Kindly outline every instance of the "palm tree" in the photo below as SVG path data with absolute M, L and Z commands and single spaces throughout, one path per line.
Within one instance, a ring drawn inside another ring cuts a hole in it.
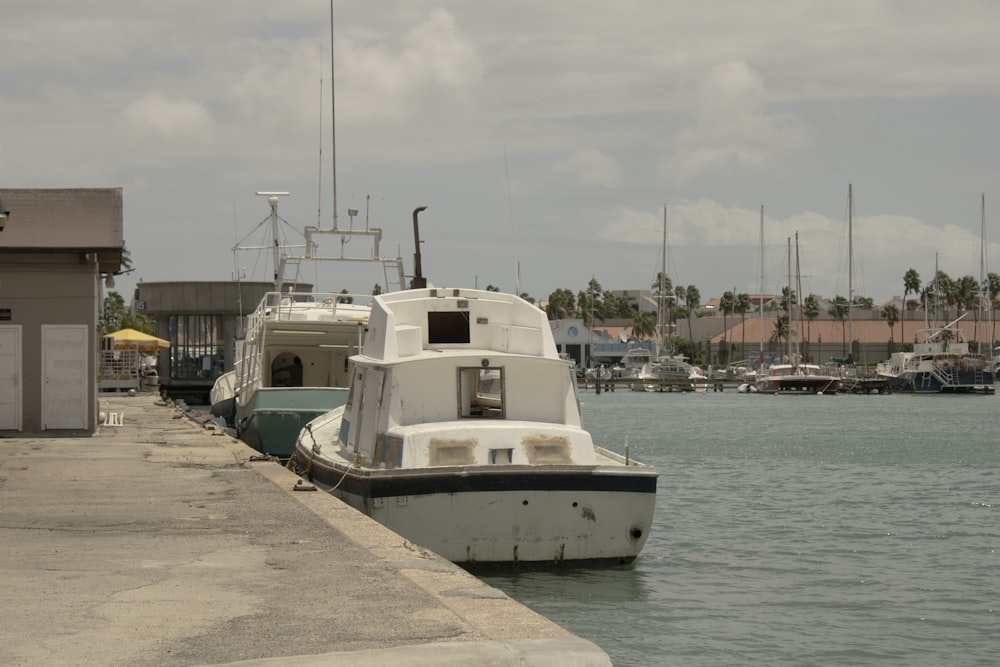
M 856 310 L 874 310 L 874 301 L 871 297 L 857 296 L 853 300 L 853 305 Z
M 904 288 L 903 301 L 904 310 L 914 310 L 909 308 L 906 299 L 908 294 L 912 293 L 916 294 L 920 292 L 921 282 L 918 272 L 911 267 L 905 273 L 903 279 Z M 905 318 L 901 322 L 901 340 L 905 342 L 905 335 L 904 330 Z
M 803 314 L 807 321 L 806 353 L 808 354 L 808 349 L 811 342 L 811 325 L 818 317 L 821 311 L 819 300 L 816 294 L 810 293 L 803 302 Z
M 663 295 L 665 299 L 672 293 L 673 289 L 671 278 L 663 272 L 658 272 L 656 278 L 651 286 L 654 294 L 658 296 Z
M 947 311 L 948 307 L 955 305 L 956 299 L 955 282 L 943 271 L 936 271 L 934 282 L 934 291 L 932 301 L 935 308 L 942 304 L 945 306 L 945 310 L 944 317 L 946 318 L 950 315 Z M 935 317 L 941 317 L 941 315 L 935 312 Z
M 847 357 L 846 336 L 846 320 L 849 314 L 850 304 L 846 298 L 841 295 L 837 295 L 833 301 L 828 313 L 835 319 L 839 320 L 842 325 L 843 356 Z
M 725 291 L 720 300 L 720 309 L 723 315 L 724 325 L 724 335 L 721 340 L 726 342 L 725 359 L 728 363 L 729 349 L 732 347 L 729 339 L 727 319 L 728 315 L 734 312 L 735 302 L 735 294 L 731 291 Z M 720 357 L 720 363 L 723 361 Z
M 576 313 L 575 295 L 568 288 L 558 288 L 549 295 L 546 311 L 549 320 L 556 320 L 565 319 Z
M 689 336 L 692 352 L 695 348 L 693 337 L 693 330 L 692 321 L 695 315 L 694 311 L 700 303 L 700 292 L 695 285 L 688 285 L 684 292 L 683 297 L 685 311 L 688 319 L 689 332 Z
M 990 306 L 991 336 L 991 353 L 993 346 L 995 337 L 994 333 L 996 320 L 995 315 L 996 310 L 1000 305 L 998 302 L 998 296 L 1000 296 L 1000 274 L 991 272 L 987 274 L 987 291 L 989 295 Z
M 656 323 L 653 317 L 650 313 L 636 310 L 633 315 L 633 322 L 632 326 L 634 335 L 640 338 L 648 338 L 656 334 Z
M 741 293 L 736 296 L 734 310 L 741 314 L 741 327 L 742 331 L 741 350 L 741 358 L 745 359 L 745 335 L 746 331 L 745 322 L 745 316 L 753 307 L 752 301 L 747 293 Z
M 954 282 L 954 294 L 956 309 L 956 318 L 964 312 L 978 309 L 979 291 L 979 285 L 977 280 L 969 275 L 960 278 Z
M 724 323 L 723 331 L 728 332 L 727 319 L 728 315 L 734 312 L 736 297 L 732 291 L 726 291 L 722 296 L 719 303 L 720 309 L 723 315 Z
M 787 313 L 777 317 L 774 326 L 774 330 L 770 338 L 772 342 L 776 341 L 779 349 L 784 349 L 783 340 L 787 340 L 790 334 L 789 325 L 789 317 Z
M 880 315 L 886 320 L 890 329 L 890 342 L 894 338 L 893 333 L 893 329 L 896 322 L 899 321 L 900 315 L 898 307 L 894 304 L 890 303 L 883 308 Z

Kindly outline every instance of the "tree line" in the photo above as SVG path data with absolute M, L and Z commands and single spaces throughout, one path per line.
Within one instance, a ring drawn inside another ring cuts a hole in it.
M 550 294 L 545 308 L 549 320 L 576 318 L 583 320 L 587 327 L 613 319 L 630 319 L 633 336 L 643 339 L 658 338 L 664 345 L 677 353 L 692 357 L 697 350 L 692 332 L 692 320 L 703 315 L 700 290 L 694 285 L 676 285 L 660 271 L 651 285 L 651 299 L 663 305 L 664 321 L 658 322 L 652 313 L 640 310 L 623 297 L 604 290 L 596 278 L 592 278 L 584 290 L 557 289 Z M 946 272 L 938 270 L 929 284 L 923 285 L 918 271 L 910 267 L 903 276 L 903 306 L 908 313 L 924 310 L 935 319 L 956 319 L 965 313 L 978 311 L 981 305 L 989 310 L 991 320 L 1000 303 L 1000 274 L 990 272 L 982 283 L 968 275 L 953 280 Z M 784 286 L 781 294 L 764 306 L 765 310 L 783 313 L 776 318 L 770 342 L 780 344 L 789 342 L 791 310 L 801 308 L 801 315 L 807 324 L 806 340 L 811 340 L 811 324 L 823 314 L 820 297 L 812 292 L 800 301 L 794 290 Z M 844 354 L 848 357 L 846 325 L 853 310 L 875 310 L 874 299 L 858 295 L 851 299 L 838 294 L 829 303 L 825 314 L 841 323 Z M 723 293 L 719 300 L 719 311 L 723 318 L 723 330 L 728 331 L 728 318 L 739 315 L 744 325 L 748 313 L 755 312 L 756 306 L 748 293 L 731 290 Z M 900 323 L 900 339 L 905 340 L 904 319 L 897 304 L 891 303 L 882 307 L 878 314 L 890 326 L 889 341 L 895 340 L 895 325 Z M 687 339 L 672 336 L 678 321 L 688 319 Z M 735 351 L 735 342 L 731 341 L 731 350 L 720 350 L 720 357 L 728 358 L 730 351 Z M 740 350 L 745 349 L 745 332 Z

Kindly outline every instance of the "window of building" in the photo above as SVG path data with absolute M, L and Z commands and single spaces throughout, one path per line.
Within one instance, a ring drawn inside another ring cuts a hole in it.
M 170 353 L 170 378 L 174 380 L 193 380 L 214 379 L 222 374 L 224 361 L 222 333 L 222 317 L 217 315 L 173 315 L 168 318 L 168 336 L 171 344 Z

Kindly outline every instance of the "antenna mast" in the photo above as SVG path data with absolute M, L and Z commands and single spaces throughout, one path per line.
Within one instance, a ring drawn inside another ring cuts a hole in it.
M 330 0 L 330 22 L 331 52 L 330 56 L 331 64 L 331 83 L 330 87 L 331 105 L 331 128 L 332 154 L 331 158 L 332 180 L 332 227 L 335 232 L 337 229 L 337 199 L 336 176 L 336 151 L 335 88 L 334 61 L 334 45 L 333 41 L 334 29 L 334 17 L 333 0 Z

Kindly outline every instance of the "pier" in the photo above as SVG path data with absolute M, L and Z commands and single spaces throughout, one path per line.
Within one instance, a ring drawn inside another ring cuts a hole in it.
M 502 665 L 609 666 L 611 662 L 605 651 L 539 615 L 455 565 L 409 542 L 328 494 L 319 492 L 273 460 L 260 460 L 256 451 L 156 395 L 100 396 L 103 423 L 92 437 L 43 437 L 31 435 L 0 439 L 0 555 L 5 603 L 0 609 L 0 665 L 108 664 L 211 665 L 221 664 L 358 666 L 463 664 Z
M 658 379 L 638 380 L 634 378 L 613 378 L 597 380 L 591 379 L 578 379 L 578 386 L 581 390 L 596 391 L 644 391 L 656 393 L 661 392 L 689 392 L 694 391 L 694 385 L 691 380 L 679 379 Z M 710 392 L 720 392 L 726 390 L 734 391 L 745 381 L 733 379 L 709 379 L 697 382 L 698 388 L 706 388 Z M 645 387 L 640 390 L 633 389 L 633 385 L 638 385 Z
M 668 393 L 672 392 L 685 393 L 704 390 L 708 392 L 736 391 L 745 381 L 738 379 L 710 379 L 697 382 L 697 390 L 691 380 L 677 379 L 665 379 L 637 380 L 633 378 L 613 378 L 597 380 L 591 379 L 578 379 L 578 386 L 581 390 L 597 392 L 636 391 L 632 386 L 639 383 L 645 387 L 642 391 L 657 393 Z M 839 393 L 868 394 L 886 394 L 893 393 L 889 379 L 870 376 L 842 377 Z

